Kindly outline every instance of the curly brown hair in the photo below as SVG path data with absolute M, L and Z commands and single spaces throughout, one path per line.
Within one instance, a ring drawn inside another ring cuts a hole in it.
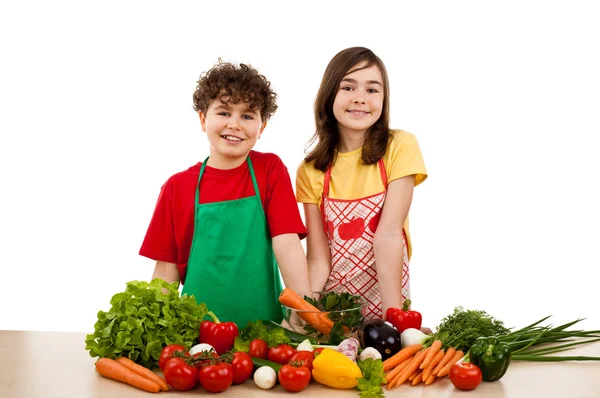
M 384 98 L 381 116 L 367 131 L 363 146 L 361 159 L 364 164 L 369 165 L 377 163 L 385 153 L 390 138 L 389 115 L 389 81 L 387 72 L 383 61 L 368 48 L 360 47 L 352 47 L 341 51 L 331 59 L 323 75 L 320 87 L 317 94 L 314 106 L 314 113 L 316 125 L 316 131 L 307 144 L 306 149 L 317 143 L 304 159 L 307 163 L 313 161 L 316 169 L 324 172 L 334 163 L 340 139 L 337 121 L 333 112 L 333 103 L 338 92 L 340 83 L 347 74 L 358 70 L 357 65 L 364 63 L 360 70 L 375 65 L 380 69 L 383 79 Z
M 209 70 L 201 74 L 195 91 L 193 95 L 194 111 L 206 113 L 212 101 L 218 98 L 221 102 L 225 104 L 230 102 L 236 104 L 243 100 L 253 110 L 258 110 L 263 120 L 268 120 L 275 112 L 278 107 L 276 103 L 277 95 L 271 87 L 271 83 L 252 66 L 244 64 L 237 65 L 220 60 Z

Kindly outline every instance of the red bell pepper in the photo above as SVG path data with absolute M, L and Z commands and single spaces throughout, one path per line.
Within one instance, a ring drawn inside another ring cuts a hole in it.
M 225 322 L 221 323 L 217 317 L 212 311 L 208 311 L 208 315 L 212 318 L 212 321 L 205 320 L 201 322 L 199 332 L 199 342 L 211 345 L 216 351 L 220 355 L 233 348 L 235 339 L 238 335 L 238 326 L 233 322 Z
M 408 299 L 404 301 L 402 309 L 397 308 L 393 307 L 387 309 L 385 316 L 385 320 L 393 324 L 399 332 L 403 332 L 405 330 L 409 328 L 414 328 L 420 331 L 422 322 L 422 317 L 420 313 L 416 311 L 408 310 L 411 303 Z

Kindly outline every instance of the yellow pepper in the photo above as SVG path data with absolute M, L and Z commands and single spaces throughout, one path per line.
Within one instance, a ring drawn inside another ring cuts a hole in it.
M 338 389 L 350 389 L 356 387 L 358 383 L 357 379 L 363 376 L 361 371 L 357 364 L 345 355 L 339 352 L 329 348 L 325 348 L 314 360 L 312 374 L 313 378 L 318 382 L 324 385 Z

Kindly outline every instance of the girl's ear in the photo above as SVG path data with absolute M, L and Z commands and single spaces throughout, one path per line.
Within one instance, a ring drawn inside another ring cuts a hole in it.
M 258 136 L 259 140 L 261 136 L 263 131 L 265 128 L 267 124 L 267 123 L 266 119 L 262 124 L 262 125 L 259 132 L 259 138 Z
M 203 113 L 202 111 L 198 111 L 199 116 L 202 129 L 202 131 L 206 132 L 206 117 Z

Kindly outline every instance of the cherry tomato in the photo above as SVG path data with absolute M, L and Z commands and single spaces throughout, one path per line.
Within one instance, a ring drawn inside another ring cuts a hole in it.
M 314 353 L 309 351 L 298 351 L 290 358 L 289 363 L 291 364 L 298 363 L 302 366 L 306 367 L 312 372 L 313 367 Z
M 302 366 L 294 366 L 287 364 L 282 366 L 278 373 L 278 378 L 279 382 L 283 388 L 287 391 L 292 392 L 297 392 L 301 391 L 305 389 L 309 383 L 311 379 L 311 373 L 306 367 Z
M 449 378 L 452 384 L 457 388 L 461 390 L 473 390 L 482 382 L 482 373 L 479 367 L 471 363 L 461 362 L 453 365 L 450 370 L 449 374 Z
M 242 352 L 235 352 L 233 355 L 233 359 L 231 364 L 233 373 L 233 384 L 240 384 L 245 382 L 252 374 L 254 366 L 253 365 L 252 358 L 249 354 Z
M 278 363 L 282 365 L 288 364 L 291 357 L 297 352 L 294 348 L 287 344 L 281 344 L 277 346 L 270 348 L 268 352 L 268 360 Z
M 194 389 L 198 384 L 198 372 L 197 368 L 186 363 L 184 359 L 175 357 L 169 360 L 166 364 L 163 371 L 166 382 L 174 389 L 180 391 L 188 391 Z
M 195 365 L 199 371 L 201 367 L 210 364 L 212 358 L 219 358 L 219 355 L 214 351 L 204 351 L 196 353 L 192 357 L 198 361 L 196 363 L 195 361 Z
M 226 390 L 233 382 L 233 372 L 231 364 L 221 362 L 213 365 L 203 366 L 198 373 L 198 378 L 202 386 L 209 392 L 221 392 Z
M 315 348 L 314 351 L 314 355 L 316 356 L 321 353 L 324 349 L 325 348 L 320 347 L 319 348 Z
M 269 348 L 266 341 L 259 339 L 255 339 L 250 342 L 248 354 L 252 357 L 267 359 L 268 355 Z
M 167 345 L 167 346 L 163 348 L 160 355 L 158 364 L 160 369 L 164 370 L 165 365 L 172 357 L 173 359 L 173 354 L 178 351 L 182 351 L 185 355 L 186 354 L 188 353 L 185 347 L 181 345 L 175 344 L 171 344 L 173 345 Z

